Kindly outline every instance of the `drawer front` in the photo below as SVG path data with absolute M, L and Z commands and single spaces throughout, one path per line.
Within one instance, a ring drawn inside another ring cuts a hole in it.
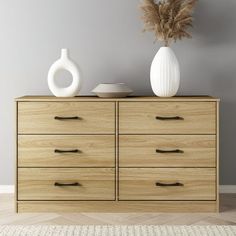
M 119 130 L 120 134 L 215 134 L 216 130 L 216 102 L 119 102 Z
M 18 168 L 18 200 L 115 200 L 115 172 L 113 168 Z M 72 185 L 74 186 L 67 186 Z
M 18 133 L 23 134 L 114 134 L 115 130 L 115 104 L 112 102 L 18 102 Z
M 215 168 L 120 168 L 119 171 L 119 200 L 216 200 L 216 179 Z M 170 186 L 163 186 L 168 185 Z
M 119 135 L 119 163 L 120 167 L 216 167 L 216 142 L 215 135 Z
M 114 135 L 43 135 L 18 135 L 18 166 L 21 167 L 114 167 L 115 159 L 115 139 Z

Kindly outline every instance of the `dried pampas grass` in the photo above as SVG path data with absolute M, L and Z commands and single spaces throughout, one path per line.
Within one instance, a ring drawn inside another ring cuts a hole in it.
M 187 28 L 192 27 L 192 20 L 193 22 L 192 13 L 197 0 L 153 0 L 143 0 L 140 6 L 141 10 L 142 10 L 143 14 L 142 18 L 144 22 L 144 31 L 154 31 L 156 39 L 164 42 L 165 46 L 169 46 L 172 41 L 180 40 L 185 37 L 187 38 L 191 38 L 191 33 L 187 32 Z

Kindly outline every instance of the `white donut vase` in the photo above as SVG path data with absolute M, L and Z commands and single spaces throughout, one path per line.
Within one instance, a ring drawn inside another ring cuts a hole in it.
M 53 94 L 57 97 L 73 97 L 77 95 L 81 88 L 81 83 L 82 83 L 81 79 L 81 75 L 79 70 L 75 63 L 70 59 L 69 58 L 67 49 L 62 49 L 61 52 L 61 58 L 54 63 L 50 68 L 48 74 L 48 84 L 49 88 Z M 70 86 L 62 88 L 57 85 L 55 78 L 56 80 L 55 74 L 60 70 L 65 70 L 69 71 L 72 75 L 72 82 Z

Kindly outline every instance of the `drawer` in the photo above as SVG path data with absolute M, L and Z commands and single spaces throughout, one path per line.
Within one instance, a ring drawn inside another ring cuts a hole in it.
M 119 200 L 216 200 L 216 177 L 215 168 L 119 168 Z
M 119 163 L 120 167 L 216 167 L 216 140 L 215 135 L 119 135 Z
M 115 159 L 115 135 L 47 135 L 18 135 L 18 166 L 21 167 L 114 167 Z
M 18 200 L 115 200 L 115 172 L 113 168 L 18 168 Z
M 119 133 L 122 134 L 216 134 L 216 102 L 119 102 Z
M 18 133 L 23 134 L 115 134 L 115 103 L 111 102 L 18 102 Z

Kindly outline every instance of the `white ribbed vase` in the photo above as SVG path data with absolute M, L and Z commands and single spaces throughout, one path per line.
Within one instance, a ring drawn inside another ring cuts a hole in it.
M 180 78 L 180 73 L 179 64 L 177 59 L 172 49 L 168 47 L 161 47 L 155 56 L 151 66 L 150 76 L 151 84 L 152 89 L 155 94 L 156 95 L 160 97 L 170 97 L 175 96 L 179 88 Z

